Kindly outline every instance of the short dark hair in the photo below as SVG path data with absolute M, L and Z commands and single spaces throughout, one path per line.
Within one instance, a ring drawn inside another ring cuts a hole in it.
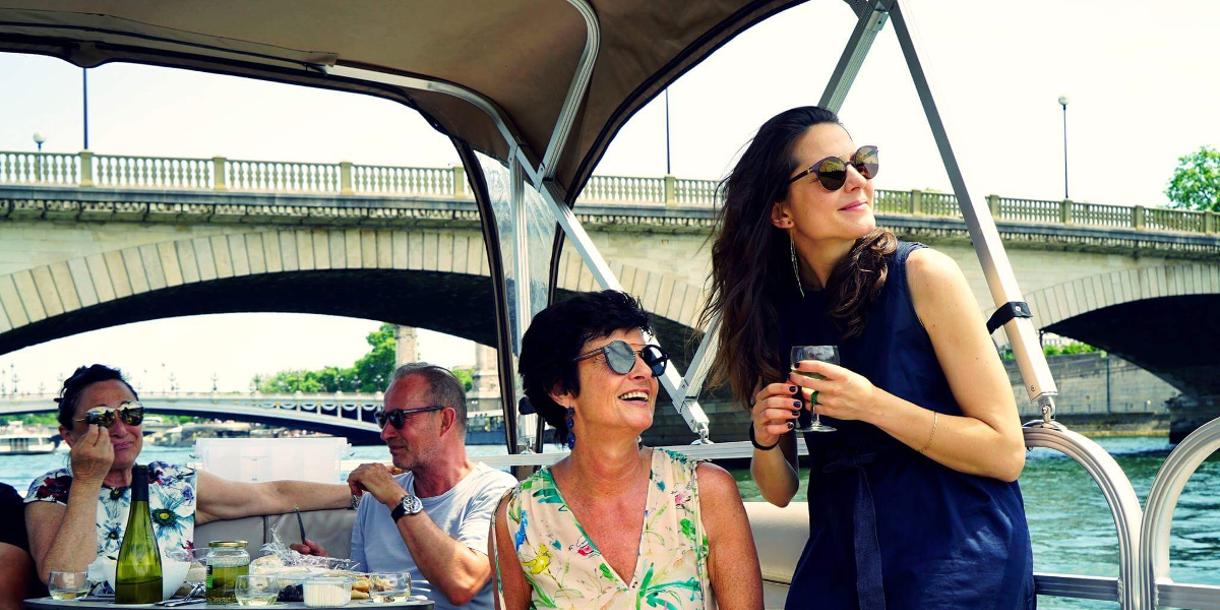
M 465 431 L 467 414 L 465 389 L 463 384 L 449 369 L 425 362 L 414 362 L 401 365 L 394 372 L 390 381 L 390 385 L 407 376 L 421 376 L 429 385 L 429 401 L 436 405 L 450 407 L 455 410 L 456 418 L 461 430 Z
M 636 329 L 651 332 L 648 315 L 637 300 L 623 291 L 605 290 L 606 291 L 577 293 L 570 298 L 551 305 L 536 315 L 523 337 L 518 367 L 527 398 L 544 420 L 558 431 L 558 439 L 565 439 L 569 431 L 566 422 L 566 409 L 553 401 L 550 396 L 551 391 L 568 392 L 578 396 L 580 389 L 576 358 L 589 340 L 608 336 L 617 330 Z
M 73 420 L 83 390 L 90 385 L 101 381 L 114 380 L 122 382 L 138 400 L 138 395 L 119 369 L 99 364 L 78 367 L 70 377 L 65 380 L 58 396 L 55 400 L 58 404 L 57 420 L 65 428 L 70 430 L 73 426 Z

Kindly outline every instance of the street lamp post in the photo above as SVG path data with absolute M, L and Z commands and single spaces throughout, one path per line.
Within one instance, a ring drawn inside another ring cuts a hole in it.
M 1061 105 L 1063 113 L 1063 140 L 1064 180 L 1064 201 L 1069 200 L 1068 163 L 1067 132 L 1066 113 L 1069 100 L 1067 96 L 1061 95 L 1058 99 L 1058 103 Z
M 666 158 L 666 174 L 667 176 L 672 174 L 671 168 L 670 145 L 670 130 L 669 107 L 669 99 L 668 86 L 664 92 L 665 129 L 665 136 L 666 140 L 665 144 Z
M 46 141 L 43 135 L 39 132 L 35 132 L 33 135 L 33 140 L 37 147 L 37 161 L 35 167 L 36 182 L 42 180 L 43 167 L 42 150 L 43 145 Z

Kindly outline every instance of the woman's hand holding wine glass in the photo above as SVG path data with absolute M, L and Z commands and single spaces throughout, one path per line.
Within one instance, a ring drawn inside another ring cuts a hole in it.
M 840 420 L 851 420 L 870 421 L 877 401 L 877 389 L 867 378 L 843 367 L 828 362 L 812 360 L 802 360 L 794 366 L 789 378 L 790 383 L 801 386 L 803 395 L 815 395 L 815 414 L 828 416 Z M 809 377 L 810 373 L 821 378 Z

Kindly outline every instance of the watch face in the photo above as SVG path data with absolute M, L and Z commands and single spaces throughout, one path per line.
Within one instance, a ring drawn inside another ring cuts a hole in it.
M 407 514 L 416 514 L 422 511 L 422 503 L 418 497 L 413 495 L 409 495 L 402 498 L 401 505 L 406 515 Z

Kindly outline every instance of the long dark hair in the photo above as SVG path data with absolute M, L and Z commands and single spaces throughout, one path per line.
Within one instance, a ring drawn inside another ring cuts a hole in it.
M 772 205 L 786 197 L 789 177 L 798 165 L 792 153 L 796 140 L 812 126 L 824 123 L 842 124 L 830 110 L 809 106 L 790 109 L 775 116 L 763 124 L 728 177 L 719 184 L 724 203 L 718 213 L 712 248 L 712 278 L 708 299 L 699 319 L 704 328 L 719 314 L 719 349 L 711 366 L 711 381 L 716 384 L 728 383 L 735 399 L 748 402 L 760 379 L 782 379 L 786 371 L 778 369 L 777 302 L 800 297 L 790 257 L 790 245 L 786 234 L 771 224 Z M 897 240 L 889 231 L 875 230 L 857 240 L 848 255 L 835 267 L 826 285 L 833 319 L 845 338 L 857 335 L 864 329 L 867 308 L 886 282 L 886 257 L 896 250 Z

